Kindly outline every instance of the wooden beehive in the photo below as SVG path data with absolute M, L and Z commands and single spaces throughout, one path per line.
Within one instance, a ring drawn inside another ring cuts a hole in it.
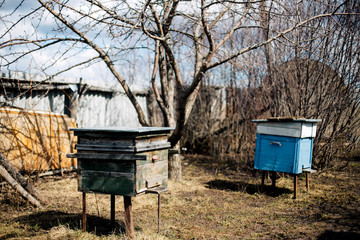
M 145 192 L 150 189 L 159 188 L 166 188 L 168 179 L 168 149 L 171 145 L 167 140 L 169 134 L 172 128 L 149 127 L 135 128 L 127 128 L 111 127 L 109 128 L 83 128 L 71 129 L 78 138 L 78 144 L 76 145 L 77 153 L 73 154 L 69 154 L 69 157 L 77 158 L 78 162 L 79 178 L 79 191 L 119 195 L 132 197 Z
M 298 174 L 302 173 L 304 169 L 311 169 L 313 141 L 316 134 L 316 124 L 322 120 L 316 119 L 276 119 L 252 120 L 257 123 L 257 131 L 255 155 L 254 168 L 260 170 L 291 173 Z

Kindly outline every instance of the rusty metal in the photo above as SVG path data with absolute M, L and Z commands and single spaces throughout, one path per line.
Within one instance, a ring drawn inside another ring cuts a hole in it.
M 161 194 L 158 194 L 158 227 L 157 231 L 159 234 L 160 230 L 160 219 L 161 205 Z

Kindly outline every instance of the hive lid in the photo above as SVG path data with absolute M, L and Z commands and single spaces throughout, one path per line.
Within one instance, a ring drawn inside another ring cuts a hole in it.
M 293 117 L 289 116 L 291 117 L 270 117 L 266 119 L 255 119 L 251 121 L 254 122 L 307 122 L 314 123 L 321 122 L 321 119 L 307 119 L 303 117 Z
M 114 127 L 93 127 L 89 128 L 70 128 L 70 131 L 74 131 L 75 136 L 85 135 L 89 134 L 99 136 L 105 136 L 112 135 L 133 137 L 151 135 L 168 134 L 175 128 L 167 127 Z

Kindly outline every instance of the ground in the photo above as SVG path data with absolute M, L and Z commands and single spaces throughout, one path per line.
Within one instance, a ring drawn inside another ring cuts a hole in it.
M 208 160 L 200 156 L 188 156 L 183 163 L 183 182 L 169 184 L 169 192 L 162 195 L 160 232 L 157 234 L 157 195 L 144 195 L 133 198 L 133 210 L 136 239 L 360 239 L 360 190 L 359 186 L 360 162 L 350 162 L 348 167 L 340 171 L 329 171 L 311 175 L 310 192 L 306 192 L 304 175 L 300 177 L 297 199 L 293 200 L 293 177 L 285 176 L 278 179 L 275 190 L 271 186 L 271 181 L 267 179 L 264 193 L 260 193 L 260 174 L 242 170 L 237 172 L 226 169 L 215 171 L 209 167 Z M 82 195 L 77 190 L 77 181 L 75 172 L 64 177 L 56 176 L 41 178 L 36 183 L 36 187 L 47 199 L 47 205 L 42 209 L 35 209 L 22 199 L 5 183 L 1 183 L 0 204 L 0 239 L 125 239 L 123 200 L 121 196 L 116 196 L 116 213 L 117 227 L 113 232 L 110 226 L 110 195 L 88 194 L 88 233 L 81 232 Z

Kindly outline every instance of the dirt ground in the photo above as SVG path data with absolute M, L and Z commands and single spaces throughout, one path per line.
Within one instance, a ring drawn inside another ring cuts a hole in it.
M 169 192 L 162 195 L 160 232 L 157 234 L 157 195 L 144 195 L 133 198 L 133 210 L 136 239 L 320 239 L 360 239 L 360 162 L 351 162 L 347 168 L 341 171 L 317 173 L 311 175 L 310 192 L 306 192 L 304 176 L 300 176 L 297 200 L 293 200 L 293 177 L 287 176 L 277 179 L 276 189 L 271 187 L 271 181 L 267 179 L 264 193 L 260 193 L 260 173 L 254 176 L 252 172 L 241 171 L 237 172 L 226 169 L 215 171 L 210 169 L 208 160 L 199 156 L 188 156 L 183 163 L 183 182 L 169 184 Z M 116 196 L 116 229 L 112 230 L 110 222 L 110 195 L 87 194 L 88 208 L 88 233 L 81 232 L 81 193 L 77 191 L 77 181 L 75 172 L 64 177 L 56 176 L 40 178 L 35 187 L 47 198 L 47 205 L 42 209 L 35 209 L 22 199 L 5 183 L 0 184 L 0 212 L 0 239 L 126 239 L 124 231 L 124 215 L 123 200 L 121 196 Z

